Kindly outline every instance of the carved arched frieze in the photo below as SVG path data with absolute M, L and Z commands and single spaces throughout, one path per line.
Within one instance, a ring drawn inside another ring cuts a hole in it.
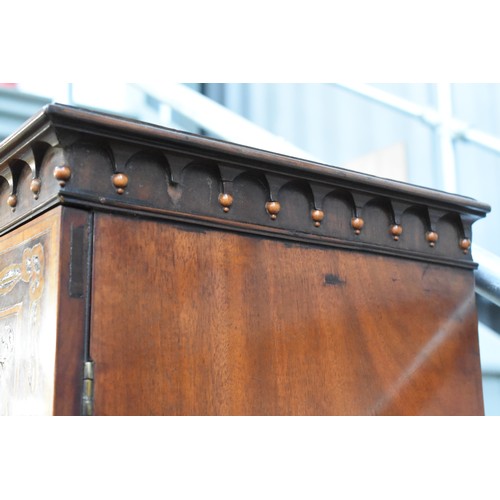
M 346 189 L 341 188 L 331 190 L 323 199 L 321 204 L 324 212 L 324 218 L 321 225 L 321 230 L 322 234 L 328 234 L 335 238 L 350 240 L 355 240 L 357 235 L 355 233 L 352 226 L 352 220 L 356 215 L 354 200 L 351 192 Z
M 230 209 L 227 213 L 228 217 L 254 224 L 268 225 L 270 221 L 270 217 L 266 209 L 266 204 L 269 200 L 269 186 L 266 178 L 262 173 L 247 171 L 241 173 L 234 178 L 232 182 L 232 192 L 230 193 L 233 198 Z
M 98 208 L 129 210 L 135 214 L 143 212 L 149 216 L 183 221 L 280 238 L 382 253 L 473 267 L 470 255 L 471 225 L 490 209 L 485 205 L 472 200 L 367 176 L 318 164 L 264 152 L 158 127 L 130 125 L 127 120 L 110 121 L 101 115 L 54 106 L 42 120 L 39 116 L 32 125 L 5 142 L 0 155 L 0 225 L 3 232 L 21 222 L 22 217 L 61 204 Z
M 220 215 L 220 209 L 219 196 L 222 191 L 222 181 L 220 171 L 216 162 L 210 161 L 194 160 L 187 164 L 182 171 L 179 184 L 181 194 L 177 205 L 180 210 L 200 214 Z
M 232 165 L 221 162 L 219 162 L 218 165 L 220 171 L 222 183 L 232 183 L 237 178 L 242 175 L 248 171 L 244 167 Z
M 0 175 L 0 223 L 2 226 L 8 224 L 12 220 L 13 216 L 12 208 L 9 204 L 9 199 L 12 195 L 12 177 L 9 169 L 7 169 L 9 173 L 4 169 Z
M 8 164 L 11 169 L 13 176 L 14 180 L 14 184 L 16 184 L 18 175 L 21 170 L 26 169 L 31 170 L 32 176 L 36 176 L 36 171 L 35 158 L 33 152 L 31 148 L 27 148 L 22 155 L 17 156 L 9 161 Z
M 192 160 L 190 157 L 174 154 L 170 152 L 166 153 L 167 152 L 162 151 L 162 153 L 167 159 L 169 165 L 170 177 L 170 185 L 180 185 L 182 173 L 184 169 Z
M 465 242 L 461 242 L 464 238 L 463 233 L 464 233 L 461 219 L 456 213 L 446 213 L 439 218 L 435 224 L 436 231 L 439 236 L 438 244 L 436 247 L 436 252 L 445 255 L 460 257 L 464 250 L 468 250 L 469 246 L 467 246 Z
M 321 183 L 309 182 L 314 201 L 314 208 L 319 209 L 323 211 L 323 202 L 325 198 L 332 191 L 332 187 L 333 186 Z
M 36 168 L 34 155 L 31 147 L 26 146 L 18 150 L 11 156 L 6 159 L 0 166 L 0 175 L 6 182 L 9 187 L 4 186 L 3 191 L 3 198 L 2 202 L 4 206 L 0 208 L 15 211 L 19 201 L 19 190 L 21 177 L 32 178 Z
M 49 177 L 50 179 L 54 179 L 53 170 L 55 167 L 67 164 L 69 162 L 66 158 L 66 150 L 59 146 L 56 146 L 48 148 L 44 152 L 43 156 L 40 161 L 37 173 L 38 176 L 43 177 L 44 175 Z
M 122 168 L 113 174 L 111 180 L 117 194 L 121 195 L 125 194 L 127 198 L 144 201 L 153 200 L 161 207 L 170 205 L 170 199 L 168 195 L 168 189 L 171 177 L 169 164 L 166 156 L 159 151 L 146 149 L 134 152 L 125 162 Z
M 40 165 L 37 169 L 36 176 L 31 180 L 30 187 L 33 198 L 37 204 L 43 203 L 57 192 L 59 188 L 63 186 L 71 178 L 71 169 L 69 166 L 65 149 L 59 146 L 51 146 L 45 150 L 43 155 L 40 160 Z
M 404 212 L 408 207 L 408 205 L 406 202 L 402 202 L 398 200 L 390 200 L 393 218 L 391 226 L 389 230 L 393 240 L 397 242 L 401 239 L 401 237 L 405 230 L 405 228 L 402 223 L 402 216 Z
M 31 170 L 31 178 L 28 183 L 29 189 L 29 193 L 26 191 L 28 198 L 33 197 L 36 201 L 39 198 L 42 187 L 41 174 L 43 163 L 48 151 L 52 148 L 50 143 L 41 140 L 37 140 L 31 145 L 29 157 L 25 160 L 30 164 Z
M 462 232 L 460 240 L 459 245 L 462 250 L 464 254 L 470 253 L 470 249 L 472 240 L 472 225 L 475 221 L 474 217 L 469 214 L 459 214 L 460 219 L 461 223 Z
M 393 246 L 395 242 L 399 242 L 399 237 L 402 233 L 395 235 L 393 234 L 394 218 L 394 213 L 390 201 L 385 198 L 378 197 L 373 198 L 366 202 L 362 209 L 363 223 L 363 227 L 360 236 L 360 241 L 372 241 L 377 244 Z M 396 241 L 393 236 L 397 237 Z
M 28 210 L 32 204 L 32 193 L 30 189 L 31 182 L 34 177 L 33 175 L 35 168 L 34 163 L 31 165 L 22 160 L 12 160 L 10 163 L 10 169 L 12 173 L 12 190 L 11 194 L 7 200 L 8 205 L 12 211 L 25 209 Z
M 204 171 L 209 172 L 212 176 L 217 178 L 217 181 L 219 185 L 222 183 L 222 179 L 218 163 L 214 160 L 194 158 L 186 158 L 182 170 L 180 174 L 180 179 L 179 183 L 184 187 L 188 184 L 187 177 L 193 171 L 198 171 L 202 176 Z
M 0 173 L 0 183 L 1 181 L 4 186 L 5 184 L 4 189 L 6 188 L 6 192 L 8 190 L 10 193 L 12 190 L 13 181 L 12 178 L 12 174 L 10 168 L 6 168 L 8 169 L 3 169 Z
M 365 214 L 364 216 L 365 207 L 372 201 L 373 197 L 372 193 L 367 193 L 360 191 L 356 190 L 352 190 L 351 194 L 353 199 L 354 205 L 354 211 L 353 216 L 351 220 L 351 226 L 356 236 L 360 236 L 362 233 L 366 232 L 365 225 Z
M 220 162 L 218 164 L 221 177 L 221 182 L 222 186 L 221 191 L 219 194 L 219 202 L 223 212 L 228 213 L 231 209 L 234 202 L 233 183 L 235 178 L 245 172 L 243 168 Z
M 264 174 L 269 188 L 269 201 L 275 202 L 279 202 L 279 192 L 284 185 L 290 182 L 290 178 L 282 175 L 269 173 L 265 172 Z
M 398 242 L 402 249 L 420 251 L 428 253 L 429 247 L 429 242 L 426 236 L 430 231 L 429 213 L 426 207 L 412 205 L 403 212 L 401 218 L 401 226 L 403 230 Z
M 287 177 L 282 175 L 271 173 L 264 173 L 269 189 L 269 195 L 268 200 L 265 205 L 265 208 L 271 220 L 274 221 L 278 218 L 281 210 L 281 203 L 279 199 L 279 191 L 286 183 L 291 180 Z
M 64 149 L 64 155 L 59 158 L 60 164 L 54 166 L 54 175 L 61 186 L 76 189 L 80 191 L 84 191 L 108 194 L 112 188 L 110 180 L 117 171 L 112 150 L 104 145 L 102 142 L 94 141 L 76 142 L 69 147 Z
M 0 211 L 4 212 L 8 196 L 12 195 L 12 176 L 9 168 L 8 173 L 5 170 L 0 173 L 0 194 L 2 205 Z
M 296 231 L 311 232 L 315 226 L 312 217 L 312 213 L 314 209 L 314 200 L 312 190 L 308 182 L 297 180 L 292 180 L 282 185 L 278 190 L 277 199 L 280 204 L 279 214 L 277 214 L 277 225 Z
M 0 176 L 4 181 L 1 192 L 2 196 L 1 203 L 3 204 L 2 209 L 6 208 L 11 211 L 14 211 L 17 204 L 17 194 L 16 190 L 17 186 L 17 178 L 22 167 L 25 163 L 17 159 L 13 159 L 9 161 L 8 166 L 3 169 Z
M 13 179 L 14 179 L 14 184 L 16 184 L 21 171 L 26 169 L 30 171 L 32 175 L 34 171 L 34 165 L 29 163 L 23 159 L 19 159 L 15 158 L 17 159 L 13 159 L 9 162 L 9 166 L 11 170 Z
M 408 207 L 408 203 L 354 189 L 310 181 L 211 159 L 195 158 L 165 150 L 129 145 L 124 147 L 118 142 L 86 140 L 73 141 L 67 148 L 53 147 L 42 141 L 33 144 L 23 155 L 24 160 L 14 159 L 3 174 L 11 190 L 4 201 L 11 210 L 19 206 L 20 200 L 30 196 L 38 198 L 44 184 L 56 181 L 67 192 L 75 189 L 79 192 L 93 191 L 105 202 L 117 196 L 127 203 L 153 204 L 156 208 L 224 218 L 225 222 L 235 220 L 255 226 L 271 227 L 293 232 L 380 246 L 384 245 L 395 250 L 427 251 L 434 248 L 439 255 L 468 251 L 471 242 L 464 225 L 460 225 L 460 215 L 454 214 L 453 223 L 440 210 L 429 212 L 425 206 Z M 454 248 L 440 243 L 440 232 L 453 239 Z
M 313 182 L 311 182 L 310 186 L 313 198 L 313 206 L 311 212 L 311 218 L 315 227 L 320 228 L 326 215 L 324 210 L 323 203 L 325 198 L 331 190 L 331 186 L 326 185 Z
M 45 157 L 50 149 L 53 147 L 50 143 L 44 141 L 38 140 L 33 143 L 30 149 L 31 151 L 31 155 L 34 161 L 33 178 L 39 178 L 41 170 Z
M 139 148 L 133 144 L 124 144 L 118 141 L 106 140 L 94 140 L 93 142 L 101 148 L 108 156 L 114 172 L 115 173 L 123 172 L 127 163 L 134 155 L 143 151 L 143 148 Z

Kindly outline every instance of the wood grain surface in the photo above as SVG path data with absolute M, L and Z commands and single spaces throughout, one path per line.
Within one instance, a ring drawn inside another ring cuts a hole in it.
M 172 224 L 97 213 L 95 229 L 91 354 L 95 364 L 95 409 L 96 415 L 475 415 L 483 413 L 483 406 L 472 271 L 351 251 L 315 247 L 214 230 L 198 230 L 192 225 Z
M 87 294 L 88 254 L 90 222 L 88 212 L 62 206 L 62 215 L 60 243 L 59 277 L 60 283 L 58 299 L 56 378 L 54 410 L 54 415 L 79 415 L 81 411 L 83 365 L 85 358 L 85 343 L 87 304 Z

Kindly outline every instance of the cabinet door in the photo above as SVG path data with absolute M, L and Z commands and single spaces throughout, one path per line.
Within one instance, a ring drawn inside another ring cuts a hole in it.
M 146 414 L 175 415 L 260 415 L 479 414 L 483 411 L 472 272 L 441 266 L 359 252 L 309 246 L 189 226 L 101 214 L 96 217 L 92 310 L 91 355 L 95 362 L 95 413 L 99 415 Z
M 49 415 L 53 413 L 55 370 L 59 255 L 60 209 L 55 209 L 0 238 L 0 415 Z

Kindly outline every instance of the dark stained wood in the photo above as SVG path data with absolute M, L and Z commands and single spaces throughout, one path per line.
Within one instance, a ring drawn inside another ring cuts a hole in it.
M 108 115 L 51 104 L 0 145 L 0 413 L 92 414 L 94 391 L 96 415 L 478 415 L 483 411 L 472 258 L 470 254 L 472 224 L 490 210 L 488 205 L 468 198 L 417 187 Z
M 472 272 L 462 270 L 354 252 L 318 248 L 192 227 L 99 214 L 96 221 L 91 354 L 96 363 L 95 406 L 96 415 L 476 415 L 483 413 L 483 407 Z
M 59 293 L 57 302 L 58 306 L 56 376 L 54 411 L 54 415 L 79 415 L 81 411 L 83 364 L 85 357 L 86 309 L 88 289 L 87 279 L 89 260 L 89 233 L 91 229 L 88 212 L 65 207 L 62 211 L 62 221 L 60 239 L 59 278 L 60 282 Z
M 469 198 L 376 177 L 331 166 L 244 146 L 154 125 L 107 114 L 55 104 L 49 105 L 29 123 L 8 141 L 15 146 L 28 134 L 31 128 L 43 127 L 49 121 L 62 128 L 64 127 L 86 133 L 96 131 L 100 136 L 120 138 L 128 137 L 137 142 L 146 141 L 152 145 L 170 145 L 178 150 L 195 152 L 210 151 L 213 158 L 237 158 L 239 162 L 243 160 L 259 163 L 272 164 L 271 170 L 283 168 L 302 172 L 307 171 L 309 177 L 333 177 L 346 183 L 369 186 L 371 190 L 380 189 L 387 193 L 391 192 L 410 197 L 431 197 L 444 204 L 456 204 L 483 212 L 489 210 L 488 205 Z
M 473 269 L 475 265 L 464 242 L 470 240 L 471 224 L 490 210 L 489 206 L 472 199 L 352 172 L 342 169 L 98 113 L 60 105 L 50 105 L 0 145 L 0 234 L 8 232 L 38 214 L 60 204 L 88 209 L 117 211 L 162 219 L 190 222 L 207 226 L 319 245 L 351 249 Z

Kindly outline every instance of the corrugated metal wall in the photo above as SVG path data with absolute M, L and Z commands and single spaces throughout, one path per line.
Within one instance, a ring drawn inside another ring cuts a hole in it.
M 30 117 L 37 112 L 46 104 L 50 102 L 49 99 L 25 93 L 21 93 L 14 88 L 0 88 L 0 141 L 7 137 L 21 125 Z
M 359 158 L 402 144 L 405 149 L 409 182 L 438 189 L 443 187 L 436 131 L 422 121 L 411 118 L 331 84 L 294 84 L 232 83 L 228 84 L 204 84 L 204 92 L 231 109 L 332 165 L 347 166 Z M 476 146 L 457 142 L 455 147 L 458 182 L 457 192 L 492 204 L 492 212 L 486 219 L 475 224 L 474 242 L 500 255 L 500 156 L 483 150 Z M 457 118 L 465 120 L 473 127 L 500 137 L 500 84 L 453 84 L 452 88 L 454 113 Z M 421 105 L 436 107 L 436 89 L 434 84 L 403 84 L 375 84 L 378 88 Z

